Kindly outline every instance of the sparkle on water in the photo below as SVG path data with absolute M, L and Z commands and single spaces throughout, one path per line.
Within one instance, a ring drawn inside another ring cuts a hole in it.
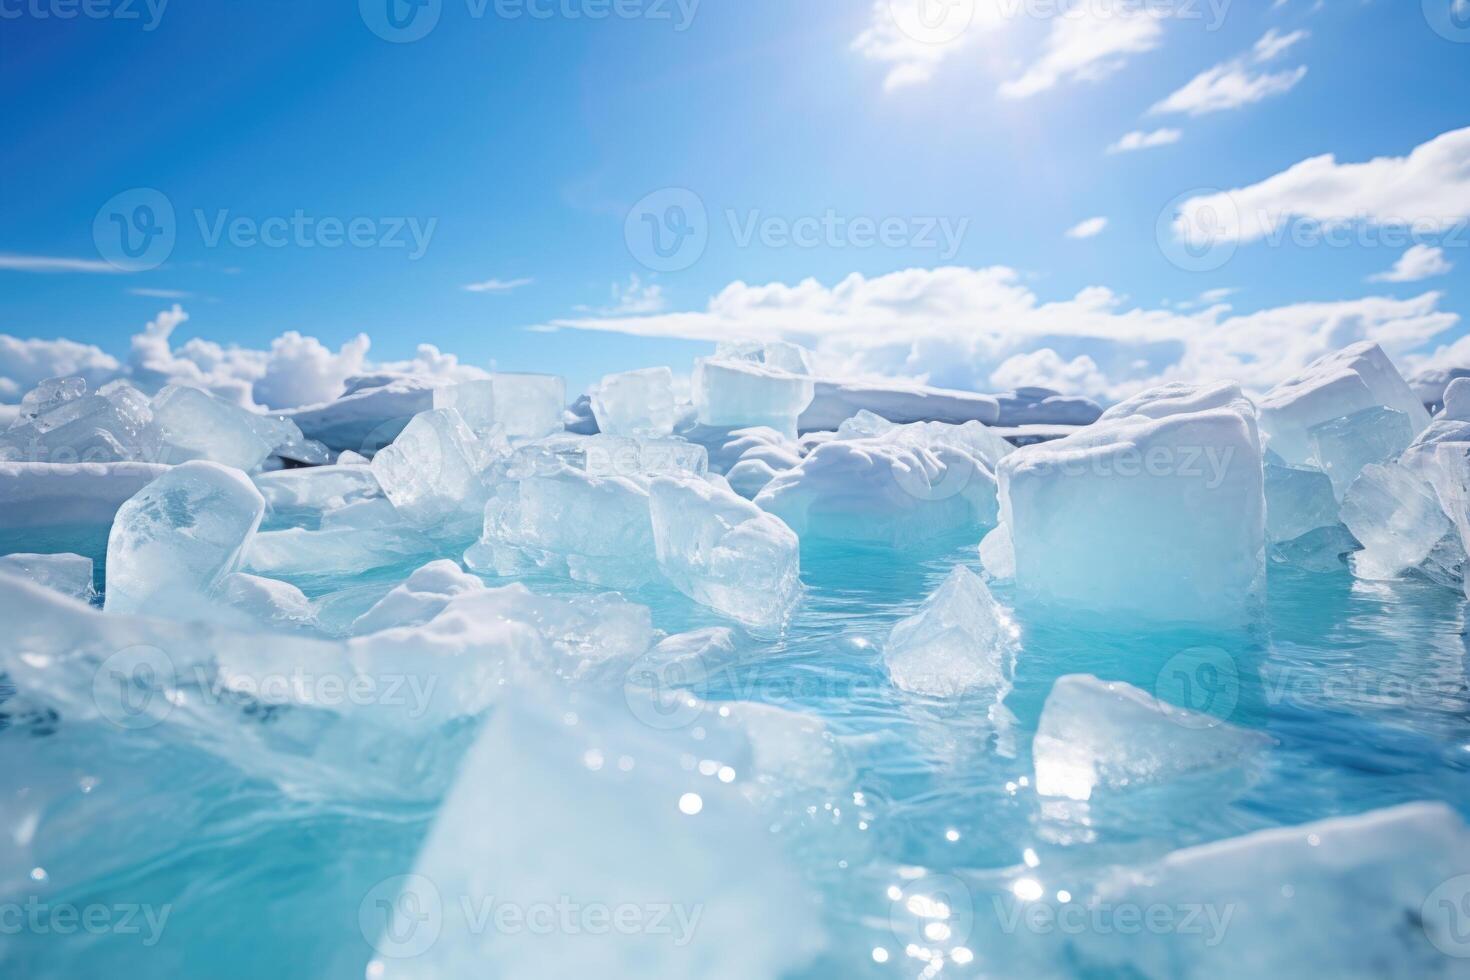
M 712 673 L 693 693 L 712 700 L 766 702 L 815 714 L 829 725 L 854 763 L 854 784 L 803 830 L 776 824 L 806 880 L 823 894 L 825 950 L 802 976 L 1010 976 L 1039 938 L 1014 929 L 1005 912 L 1016 902 L 1065 905 L 1086 894 L 1090 876 L 1110 866 L 1147 864 L 1180 847 L 1412 801 L 1441 799 L 1464 812 L 1470 792 L 1464 724 L 1467 714 L 1465 604 L 1456 593 L 1424 582 L 1363 583 L 1349 576 L 1271 568 L 1267 602 L 1251 629 L 1226 635 L 1017 614 L 1021 648 L 1003 713 L 989 703 L 913 696 L 889 685 L 881 657 L 884 639 L 961 562 L 977 567 L 975 542 L 967 537 L 921 555 L 810 548 L 802 554 L 806 596 L 788 630 L 778 638 L 739 635 L 741 655 L 731 667 Z M 262 781 L 222 779 L 219 759 L 179 746 L 136 762 L 201 788 L 179 813 L 177 797 L 115 815 L 106 863 L 52 862 L 29 873 L 43 897 L 76 905 L 138 903 L 169 908 L 168 930 L 156 947 L 115 931 L 90 937 L 85 960 L 93 975 L 155 975 L 160 962 L 174 975 L 253 978 L 264 976 L 364 977 L 382 969 L 357 921 L 359 901 L 378 881 L 410 871 L 439 801 L 323 805 Z M 1193 709 L 1225 708 L 1231 724 L 1266 732 L 1276 740 L 1257 769 L 1239 782 L 1189 781 L 1074 799 L 1040 797 L 1034 787 L 1031 742 L 1047 693 L 1062 674 L 1091 673 L 1179 703 L 1165 669 L 1182 651 L 1213 650 L 1211 670 L 1194 672 Z M 88 747 L 67 743 L 65 719 L 6 716 L 0 703 L 0 771 L 48 750 L 74 787 L 85 777 Z M 421 562 L 346 580 L 294 579 L 311 597 L 363 610 Z M 671 633 L 728 623 L 678 595 L 651 588 L 628 596 L 651 607 L 656 626 Z M 745 778 L 724 760 L 689 757 L 687 787 L 670 805 L 692 818 L 705 808 L 704 786 Z M 45 937 L 22 937 L 9 945 L 15 976 L 61 977 L 71 968 Z M 78 551 L 95 558 L 101 585 L 103 551 L 95 529 L 61 529 L 39 540 L 4 540 L 4 550 Z M 588 752 L 585 768 L 631 771 L 639 760 Z M 534 590 L 555 594 L 594 591 L 549 576 L 524 580 Z M 472 739 L 460 734 L 447 751 L 462 752 Z M 993 591 L 1009 607 L 1015 599 L 1003 584 Z

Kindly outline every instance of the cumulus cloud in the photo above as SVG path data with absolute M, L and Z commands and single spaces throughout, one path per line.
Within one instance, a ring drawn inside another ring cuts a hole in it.
M 1277 234 L 1295 217 L 1327 225 L 1395 226 L 1418 234 L 1441 233 L 1470 219 L 1470 130 L 1470 126 L 1435 137 L 1402 157 L 1382 157 L 1363 163 L 1339 163 L 1332 153 L 1310 158 L 1258 183 L 1241 188 L 1187 199 L 1173 218 L 1173 232 L 1182 241 L 1207 247 L 1228 241 L 1249 242 Z
M 1417 351 L 1455 327 L 1460 318 L 1439 308 L 1439 292 L 1404 300 L 1373 296 L 1343 301 L 1299 303 L 1236 316 L 1223 303 L 1193 313 L 1130 306 L 1110 289 L 1094 285 L 1065 300 L 1044 301 L 1026 287 L 1014 268 L 994 267 L 910 269 L 870 278 L 855 274 L 830 287 L 810 278 L 794 285 L 732 283 L 712 298 L 705 310 L 630 317 L 588 317 L 555 321 L 559 327 L 719 342 L 734 337 L 793 340 L 814 348 L 823 371 L 861 377 L 906 377 L 948 387 L 983 390 L 1026 383 L 1021 370 L 1032 367 L 1055 387 L 1112 400 L 1164 381 L 1232 377 L 1258 391 L 1279 382 L 1320 355 L 1359 340 L 1374 340 L 1395 357 Z
M 1448 273 L 1453 268 L 1453 264 L 1447 261 L 1443 249 L 1422 244 L 1416 244 L 1408 249 L 1398 260 L 1390 270 L 1370 277 L 1370 281 L 1397 283 L 1415 282 L 1428 278 Z
M 346 378 L 363 373 L 366 356 L 371 343 L 367 335 L 360 333 L 334 353 L 314 337 L 304 336 L 295 331 L 289 331 L 272 341 L 263 376 L 253 384 L 253 397 L 263 406 L 282 409 L 330 401 L 341 394 Z
M 612 303 L 604 307 L 593 307 L 581 306 L 577 307 L 578 312 L 593 313 L 608 316 L 640 315 L 662 312 L 666 306 L 666 300 L 661 286 L 653 283 L 643 284 L 637 274 L 632 274 L 626 284 L 612 284 Z
M 1130 56 L 1150 51 L 1161 45 L 1164 13 L 1155 6 L 1126 0 L 1083 0 L 1064 11 L 1052 20 L 1042 54 L 1020 77 L 1001 84 L 1000 96 L 1010 99 L 1025 98 L 1053 88 L 1063 81 L 1097 81 L 1122 68 Z
M 132 339 L 125 364 L 96 347 L 67 340 L 24 340 L 0 333 L 0 402 L 15 402 L 46 378 L 81 375 L 93 389 L 114 379 L 126 379 L 150 394 L 173 383 L 201 388 L 247 408 L 280 410 L 333 400 L 342 394 L 350 378 L 371 374 L 425 377 L 446 383 L 489 377 L 489 372 L 427 343 L 419 345 L 412 359 L 377 363 L 367 360 L 371 340 L 360 333 L 334 352 L 315 338 L 291 330 L 272 341 L 269 350 L 257 350 L 195 338 L 175 347 L 172 334 L 190 317 L 177 303 L 150 321 Z
M 1066 231 L 1066 237 L 1074 239 L 1085 239 L 1095 237 L 1106 229 L 1108 222 L 1107 217 L 1091 217 L 1080 222 Z
M 101 384 L 117 376 L 121 366 L 117 360 L 96 347 L 63 339 L 22 339 L 0 333 L 0 401 L 14 402 L 44 379 L 63 376 L 82 376 L 92 385 Z
M 1239 108 L 1290 91 L 1308 74 L 1305 66 L 1273 72 L 1259 69 L 1260 65 L 1281 56 L 1308 35 L 1304 30 L 1281 36 L 1273 29 L 1257 41 L 1251 52 L 1206 70 L 1150 109 L 1151 114 L 1185 114 L 1196 116 Z
M 180 305 L 176 305 L 161 313 L 130 340 L 129 379 L 147 391 L 155 391 L 166 384 L 177 383 L 203 389 L 245 407 L 255 407 L 252 391 L 254 383 L 264 375 L 267 357 L 264 352 L 228 347 L 194 337 L 179 348 L 171 347 L 171 334 L 189 318 Z
M 385 362 L 367 367 L 370 373 L 400 374 L 432 379 L 446 383 L 486 379 L 491 373 L 483 368 L 462 362 L 455 354 L 441 351 L 436 345 L 424 343 L 417 346 L 415 356 L 409 360 Z
M 1025 387 L 1038 386 L 1064 392 L 1099 392 L 1108 390 L 1109 381 L 1089 355 L 1079 355 L 1069 361 L 1063 359 L 1052 348 L 1043 348 L 1027 353 L 1013 355 L 993 371 L 989 378 L 990 387 L 996 391 L 1010 391 Z
M 1111 154 L 1130 152 L 1177 143 L 1183 136 L 1179 129 L 1161 128 L 1150 132 L 1134 131 L 1126 134 L 1108 147 L 1107 152 Z

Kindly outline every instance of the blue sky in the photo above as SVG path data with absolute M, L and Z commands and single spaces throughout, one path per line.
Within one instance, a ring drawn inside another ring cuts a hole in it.
M 564 373 L 577 389 L 606 372 L 688 360 L 742 325 L 740 313 L 712 316 L 707 306 L 726 286 L 816 282 L 813 295 L 739 292 L 730 309 L 769 313 L 747 332 L 796 334 L 846 370 L 917 375 L 942 383 L 992 388 L 1028 369 L 1099 395 L 1239 355 L 1207 350 L 1181 368 L 1178 345 L 1262 310 L 1246 336 L 1302 332 L 1284 364 L 1353 329 L 1398 344 L 1394 355 L 1415 365 L 1466 332 L 1466 151 L 1459 142 L 1440 153 L 1441 193 L 1374 205 L 1347 245 L 1241 240 L 1223 264 L 1198 272 L 1169 261 L 1180 235 L 1159 218 L 1173 202 L 1256 186 L 1306 159 L 1332 153 L 1338 165 L 1398 157 L 1469 124 L 1470 32 L 1432 26 L 1434 1 L 1132 0 L 1158 17 L 1125 29 L 1100 17 L 1064 37 L 1048 0 L 984 0 L 955 41 L 927 45 L 903 33 L 904 0 L 796 4 L 771 0 L 621 0 L 626 16 L 605 16 L 612 0 L 535 0 L 533 14 L 517 0 L 437 0 L 438 20 L 421 40 L 392 44 L 370 29 L 390 0 L 305 4 L 271 0 L 196 4 L 94 0 L 97 15 L 60 19 L 68 0 L 0 0 L 0 80 L 6 90 L 0 184 L 0 331 L 18 338 L 71 338 L 124 360 L 132 334 L 176 301 L 190 317 L 173 335 L 264 349 L 282 331 L 298 330 L 333 348 L 364 331 L 377 361 L 405 359 L 426 342 L 476 364 Z M 140 187 L 159 191 L 174 211 L 174 245 L 157 268 L 117 272 L 93 234 L 99 208 Z M 691 191 L 704 210 L 702 254 L 657 272 L 628 233 L 630 208 L 665 187 Z M 300 213 L 316 221 L 361 219 L 363 247 L 336 245 L 313 229 L 276 248 L 213 230 L 222 220 L 255 229 Z M 1008 303 L 1021 302 L 1020 320 L 1098 286 L 1109 293 L 1096 324 L 1064 305 L 1006 340 Z M 1216 65 L 1227 105 L 1206 113 L 1187 91 L 1170 112 L 1149 112 Z M 852 274 L 887 284 L 857 310 L 831 291 Z M 1425 246 L 1405 281 L 1369 281 L 1393 267 L 1413 243 Z M 1108 153 L 1126 133 L 1159 133 L 1165 145 Z M 1407 240 L 1382 233 L 1390 219 L 1438 223 Z M 813 248 L 784 243 L 782 232 L 812 228 L 827 223 Z M 1418 306 L 1343 306 L 1310 315 L 1304 304 L 1357 303 L 1368 297 Z M 1292 193 L 1353 195 L 1330 175 Z M 888 222 L 889 242 L 864 245 L 861 227 Z M 924 273 L 944 266 L 975 272 L 960 285 Z M 925 334 L 935 306 L 953 302 L 952 319 Z M 893 291 L 916 305 L 883 322 Z M 1178 303 L 1232 306 L 1200 320 Z M 1107 224 L 1090 238 L 1066 233 L 1095 217 Z M 1364 319 L 1360 329 L 1323 323 L 1323 316 Z M 1290 197 L 1245 195 L 1292 210 Z

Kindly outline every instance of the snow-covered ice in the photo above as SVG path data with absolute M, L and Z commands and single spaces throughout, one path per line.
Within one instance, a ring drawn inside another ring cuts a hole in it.
M 1430 418 L 1422 403 L 1377 344 L 1362 342 L 1323 356 L 1299 374 L 1276 386 L 1259 400 L 1260 420 L 1270 448 L 1290 463 L 1300 464 L 1314 461 L 1310 433 L 1311 427 L 1367 409 L 1383 407 L 1404 413 L 1414 435 L 1428 426 Z
M 106 529 L 124 502 L 169 469 L 165 465 L 134 462 L 106 463 L 62 463 L 0 462 L 0 526 L 14 528 L 65 525 L 86 525 Z
M 1461 377 L 1454 380 L 1446 387 L 1443 397 L 1443 410 L 1437 418 L 1449 421 L 1470 422 L 1470 377 Z
M 316 624 L 316 613 L 310 601 L 299 588 L 289 583 L 235 571 L 223 579 L 218 590 L 219 600 L 244 617 L 243 624 L 252 624 L 278 631 L 307 630 Z
M 1265 511 L 1262 456 L 1250 403 L 1223 389 L 1201 394 L 1199 403 L 1172 389 L 1135 400 L 1143 414 L 1115 415 L 1062 440 L 1022 448 L 999 463 L 1002 520 L 1010 529 L 1015 554 L 1017 585 L 1023 598 L 1059 608 L 1132 615 L 1154 620 L 1205 621 L 1243 620 L 1264 576 Z
M 299 408 L 284 414 L 309 438 L 316 440 L 337 451 L 353 451 L 370 457 L 383 447 L 391 443 L 414 416 L 434 408 L 434 383 L 426 379 L 396 378 L 392 379 L 349 379 L 347 389 L 342 397 L 327 403 Z
M 929 449 L 906 440 L 878 438 L 838 439 L 817 446 L 798 466 L 776 475 L 755 498 L 757 505 L 782 518 L 802 539 L 847 541 L 903 548 L 958 532 L 979 533 L 995 524 L 998 508 L 995 478 L 981 455 L 956 443 L 940 442 Z
M 801 432 L 836 430 L 844 421 L 863 411 L 868 411 L 892 422 L 902 424 L 924 421 L 940 421 L 953 424 L 976 421 L 986 425 L 1000 425 L 1000 405 L 992 396 L 900 383 L 878 383 L 815 379 L 813 401 L 800 415 L 799 426 Z

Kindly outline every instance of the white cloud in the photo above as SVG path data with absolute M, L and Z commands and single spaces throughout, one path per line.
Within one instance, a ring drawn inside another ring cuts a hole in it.
M 1122 68 L 1129 56 L 1150 51 L 1158 47 L 1163 37 L 1163 12 L 1152 5 L 1138 3 L 1134 0 L 1082 0 L 1053 19 L 1040 57 L 1020 77 L 1002 84 L 999 91 L 1003 98 L 1020 99 L 1051 89 L 1063 81 L 1096 81 Z
M 530 284 L 535 280 L 528 278 L 524 278 L 509 280 L 502 280 L 495 277 L 481 282 L 464 285 L 463 290 L 479 293 L 501 293 L 513 291 Z
M 1309 32 L 1302 30 L 1295 31 L 1284 35 L 1272 28 L 1253 46 L 1252 54 L 1256 63 L 1262 63 L 1273 60 L 1285 53 L 1292 47 L 1309 36 Z
M 59 273 L 74 272 L 108 274 L 115 274 L 127 271 L 104 261 L 98 260 L 0 253 L 0 270 L 39 273 Z
M 1206 290 L 1200 294 L 1199 299 L 1206 304 L 1212 304 L 1221 302 L 1238 291 L 1238 288 L 1228 287 Z
M 883 86 L 887 91 L 930 82 L 941 63 L 976 40 L 983 33 L 1001 26 L 1004 22 L 1000 4 L 988 3 L 972 4 L 961 2 L 940 6 L 929 0 L 873 0 L 869 24 L 852 43 L 851 49 L 866 58 L 890 66 Z
M 667 305 L 661 285 L 651 283 L 644 285 L 637 274 L 632 274 L 627 284 L 612 284 L 612 302 L 609 306 L 597 308 L 582 306 L 576 308 L 579 312 L 592 313 L 607 316 L 641 315 L 662 312 Z
M 1080 355 L 1066 362 L 1052 348 L 1042 348 L 1032 352 L 1014 355 L 1006 360 L 989 375 L 989 382 L 994 391 L 1011 391 L 1024 387 L 1039 386 L 1063 392 L 1098 392 L 1108 390 L 1108 380 L 1090 356 Z
M 1422 244 L 1416 244 L 1408 249 L 1398 260 L 1390 270 L 1370 277 L 1370 281 L 1397 283 L 1409 283 L 1448 273 L 1453 268 L 1453 264 L 1447 261 L 1443 249 Z
M 1257 70 L 1256 66 L 1279 57 L 1308 35 L 1303 30 L 1282 36 L 1273 29 L 1256 42 L 1252 52 L 1208 69 L 1150 109 L 1151 114 L 1185 113 L 1194 116 L 1239 108 L 1291 90 L 1306 76 L 1306 66 L 1274 72 Z
M 1093 217 L 1082 221 L 1066 231 L 1066 237 L 1074 239 L 1085 239 L 1094 237 L 1104 231 L 1108 223 L 1108 219 L 1104 217 Z
M 1249 242 L 1275 234 L 1297 217 L 1328 225 L 1396 226 L 1420 234 L 1442 232 L 1470 218 L 1470 131 L 1469 127 L 1445 133 L 1419 146 L 1405 157 L 1381 157 L 1364 163 L 1340 164 L 1331 153 L 1307 159 L 1261 182 L 1246 187 L 1187 199 L 1172 222 L 1175 234 L 1181 241 L 1208 246 L 1227 241 Z
M 314 337 L 304 336 L 295 331 L 289 331 L 272 341 L 263 376 L 253 384 L 253 397 L 261 406 L 282 409 L 330 401 L 340 395 L 347 377 L 363 373 L 366 355 L 371 343 L 366 335 L 360 333 L 334 353 Z
M 1177 143 L 1183 136 L 1179 129 L 1161 128 L 1150 132 L 1134 131 L 1126 134 L 1106 149 L 1109 154 L 1135 151 Z
M 82 376 L 92 385 L 102 384 L 116 376 L 120 368 L 118 361 L 95 346 L 83 344 L 64 339 L 22 339 L 0 333 L 0 401 L 14 402 L 40 382 L 53 377 Z
M 203 389 L 248 408 L 255 405 L 252 393 L 254 382 L 264 376 L 267 360 L 265 352 L 223 346 L 194 337 L 179 348 L 171 347 L 171 335 L 189 316 L 177 303 L 170 310 L 163 311 L 138 334 L 131 337 L 128 376 L 146 390 L 152 391 L 170 383 L 179 383 Z
M 366 358 L 371 340 L 360 333 L 334 352 L 313 337 L 290 331 L 273 340 L 268 351 L 222 345 L 196 337 L 174 348 L 171 337 L 189 316 L 178 304 L 160 314 L 130 339 L 130 355 L 125 365 L 98 348 L 65 340 L 24 340 L 0 333 L 0 402 L 15 402 L 43 379 L 80 374 L 93 389 L 114 379 L 125 378 L 151 394 L 170 382 L 199 387 L 248 408 L 284 409 L 338 398 L 350 377 L 363 374 L 418 375 L 452 382 L 488 377 L 486 369 L 465 363 L 429 344 L 419 345 L 412 359 L 374 364 Z
M 1306 302 L 1235 316 L 1224 304 L 1191 313 L 1131 307 L 1105 286 L 1088 287 L 1069 299 L 1045 303 L 1023 285 L 1015 269 L 999 267 L 910 269 L 872 278 L 855 274 L 830 287 L 809 279 L 793 285 L 732 283 L 711 299 L 705 310 L 634 317 L 587 317 L 556 321 L 559 327 L 719 342 L 734 337 L 795 340 L 815 349 L 822 371 L 859 376 L 907 377 L 966 390 L 994 390 L 1024 383 L 1019 372 L 1029 366 L 1053 384 L 1069 380 L 1080 393 L 1114 399 L 1165 381 L 1233 378 L 1257 390 L 1276 384 L 1322 354 L 1362 339 L 1377 341 L 1394 357 L 1417 351 L 1455 326 L 1460 318 L 1438 308 L 1440 294 L 1432 292 L 1407 300 L 1373 296 L 1336 302 Z

